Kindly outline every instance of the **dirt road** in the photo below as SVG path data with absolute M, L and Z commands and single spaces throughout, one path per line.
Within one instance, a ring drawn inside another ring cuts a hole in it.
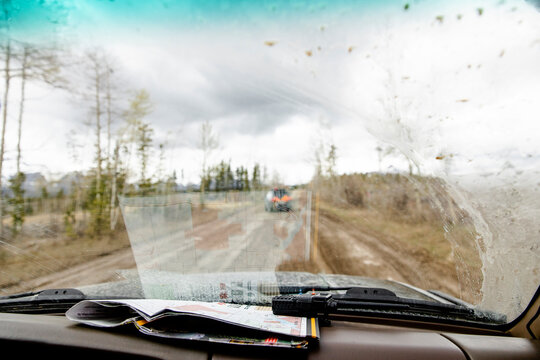
M 183 240 L 181 247 L 177 238 L 153 233 L 153 240 L 142 245 L 135 242 L 132 248 L 121 249 L 66 269 L 25 282 L 25 289 L 38 289 L 80 286 L 123 279 L 120 271 L 137 268 L 135 258 L 140 268 L 179 271 L 189 266 L 191 271 L 207 272 L 244 270 L 261 271 L 267 270 L 304 271 L 356 275 L 400 281 L 426 289 L 436 289 L 467 298 L 467 293 L 460 288 L 453 262 L 434 258 L 424 249 L 413 246 L 401 240 L 343 220 L 329 212 L 320 210 L 317 243 L 311 243 L 309 260 L 306 256 L 305 234 L 295 228 L 296 219 L 284 219 L 282 214 L 266 213 L 257 207 L 246 207 L 238 211 L 231 211 L 225 219 L 210 207 L 203 212 L 193 212 L 192 227 L 185 235 L 194 240 L 190 242 Z M 239 225 L 248 216 L 249 221 Z M 305 221 L 305 217 L 296 220 Z

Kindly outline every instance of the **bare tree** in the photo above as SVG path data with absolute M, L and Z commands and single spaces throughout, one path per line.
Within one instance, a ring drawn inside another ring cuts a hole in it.
M 114 153 L 114 159 L 112 173 L 111 195 L 110 202 L 110 230 L 113 231 L 116 225 L 118 214 L 116 206 L 117 186 L 118 169 L 119 153 L 119 143 L 117 142 L 115 146 Z
M 12 74 L 11 73 L 11 59 L 12 55 L 11 50 L 11 43 L 9 31 L 9 20 L 11 8 L 11 2 L 4 0 L 2 2 L 2 10 L 3 20 L 5 35 L 5 42 L 2 46 L 2 51 L 4 58 L 4 91 L 2 105 L 2 128 L 0 140 L 0 236 L 3 232 L 3 217 L 4 211 L 2 184 L 3 166 L 5 150 L 5 135 L 7 122 L 9 93 Z
M 89 204 L 92 224 L 88 231 L 92 234 L 99 234 L 108 215 L 107 209 L 107 205 L 109 198 L 105 196 L 106 188 L 103 177 L 103 164 L 104 160 L 103 151 L 103 119 L 105 107 L 104 104 L 105 82 L 106 72 L 105 61 L 106 55 L 99 49 L 94 49 L 85 53 L 83 59 L 78 63 L 79 71 L 82 76 L 78 81 L 87 86 L 79 86 L 77 92 L 82 100 L 88 104 L 89 108 L 89 120 L 87 124 L 94 132 L 95 139 L 93 144 L 94 150 L 95 172 L 89 195 L 90 199 Z
M 125 125 L 121 130 L 121 143 L 126 150 L 126 158 L 125 163 L 129 164 L 134 150 L 139 157 L 140 163 L 140 185 L 146 190 L 149 181 L 146 174 L 150 149 L 152 141 L 151 136 L 153 132 L 149 125 L 142 120 L 152 111 L 152 105 L 149 94 L 146 90 L 142 89 L 135 92 L 130 102 L 129 108 L 124 112 L 123 116 L 125 121 Z M 130 171 L 129 168 L 125 170 Z
M 20 171 L 21 151 L 22 123 L 26 98 L 26 81 L 39 81 L 47 84 L 51 86 L 61 88 L 65 87 L 65 81 L 60 74 L 60 68 L 61 64 L 58 55 L 59 49 L 53 47 L 49 48 L 39 48 L 29 43 L 18 43 L 20 49 L 16 54 L 19 64 L 19 68 L 14 69 L 14 77 L 20 78 L 21 87 L 20 92 L 18 122 L 17 155 L 16 169 L 18 173 Z
M 10 72 L 11 52 L 11 46 L 10 41 L 11 40 L 7 39 L 4 49 L 4 78 L 5 84 L 2 105 L 3 106 L 2 113 L 2 128 L 0 140 L 0 234 L 4 233 L 3 232 L 3 205 L 4 207 L 3 201 L 2 180 L 3 170 L 3 166 L 5 150 L 5 136 L 7 121 L 8 100 L 9 96 L 10 82 L 12 76 Z
M 23 184 L 25 180 L 25 176 L 21 170 L 21 159 L 22 153 L 21 149 L 23 122 L 26 98 L 26 85 L 27 81 L 39 81 L 55 87 L 62 87 L 64 82 L 59 73 L 60 66 L 57 54 L 58 49 L 52 48 L 39 48 L 28 43 L 15 42 L 11 43 L 17 47 L 12 50 L 12 54 L 18 65 L 12 69 L 12 77 L 16 77 L 20 79 L 20 90 L 17 139 L 16 152 L 16 173 L 14 178 L 10 182 L 10 186 L 13 193 L 12 204 L 12 211 L 13 227 L 14 233 L 18 232 L 24 221 L 24 193 Z
M 117 141 L 114 150 L 114 154 L 110 153 L 113 140 L 113 132 L 112 128 L 114 120 L 118 113 L 116 104 L 118 97 L 117 78 L 113 59 L 109 56 L 102 56 L 103 75 L 104 79 L 103 83 L 104 91 L 104 112 L 106 124 L 106 147 L 105 151 L 107 179 L 108 185 L 105 190 L 108 193 L 103 196 L 110 195 L 110 199 L 107 203 L 110 216 L 110 223 L 111 231 L 114 230 L 117 215 L 116 208 L 117 175 L 119 156 L 118 149 L 119 146 Z
M 326 171 L 327 176 L 333 179 L 336 175 L 337 159 L 337 147 L 332 143 L 329 148 L 328 153 L 325 159 Z
M 29 52 L 29 48 L 25 45 L 22 52 L 21 67 L 21 89 L 19 107 L 18 125 L 17 148 L 16 173 L 19 174 L 20 172 L 21 150 L 22 124 L 23 115 L 24 109 L 25 95 L 27 75 L 27 68 Z
M 311 147 L 309 162 L 313 164 L 314 168 L 314 175 L 313 179 L 316 184 L 319 182 L 324 175 L 332 177 L 335 175 L 337 156 L 337 149 L 332 139 L 332 132 L 330 123 L 320 118 L 316 125 Z
M 112 157 L 115 156 L 111 153 L 113 141 L 113 136 L 114 136 L 112 127 L 115 119 L 118 115 L 116 103 L 119 97 L 118 84 L 119 81 L 116 75 L 116 68 L 114 60 L 109 56 L 103 56 L 104 92 L 106 123 L 106 148 L 107 168 L 109 169 L 113 160 Z
M 103 161 L 101 144 L 102 120 L 102 96 L 104 77 L 104 72 L 102 66 L 102 59 L 101 54 L 93 52 L 95 53 L 88 53 L 89 65 L 91 70 L 94 96 L 95 133 L 96 137 L 95 148 L 96 155 L 95 159 L 96 163 L 96 196 L 99 202 L 101 195 L 102 162 Z

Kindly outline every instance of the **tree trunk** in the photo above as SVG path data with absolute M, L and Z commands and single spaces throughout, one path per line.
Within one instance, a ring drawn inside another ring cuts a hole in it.
M 99 66 L 96 59 L 95 70 L 95 94 L 96 116 L 96 196 L 99 201 L 101 198 L 100 194 L 101 188 L 101 167 L 102 163 L 101 150 L 101 123 L 100 90 L 100 81 Z
M 17 149 L 16 170 L 17 175 L 20 173 L 21 151 L 21 145 L 22 125 L 25 97 L 26 72 L 28 54 L 28 49 L 24 46 L 21 68 L 21 96 L 19 105 L 18 128 Z
M 4 234 L 3 233 L 3 217 L 4 213 L 3 209 L 4 205 L 3 203 L 2 178 L 3 163 L 5 150 L 5 136 L 7 120 L 7 107 L 10 81 L 11 77 L 10 70 L 11 50 L 9 40 L 8 40 L 5 52 L 5 85 L 3 101 L 2 125 L 2 129 L 0 143 L 0 235 Z
M 115 227 L 117 220 L 117 215 L 115 203 L 117 190 L 117 171 L 119 152 L 119 146 L 116 142 L 114 153 L 114 161 L 112 177 L 111 195 L 110 204 L 110 230 L 113 231 Z

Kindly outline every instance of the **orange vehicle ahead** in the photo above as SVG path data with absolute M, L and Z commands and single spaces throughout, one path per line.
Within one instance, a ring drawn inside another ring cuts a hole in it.
M 292 199 L 289 193 L 286 189 L 274 188 L 267 193 L 265 199 L 265 210 L 270 212 L 275 211 L 290 211 L 292 208 Z

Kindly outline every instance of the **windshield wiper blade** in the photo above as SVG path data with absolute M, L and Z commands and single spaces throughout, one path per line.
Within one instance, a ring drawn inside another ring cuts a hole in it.
M 415 314 L 428 316 L 445 317 L 476 318 L 474 309 L 460 305 L 442 303 L 398 297 L 395 293 L 386 289 L 377 288 L 350 287 L 345 294 L 315 293 L 310 293 L 298 295 L 287 295 L 275 296 L 272 300 L 272 307 L 274 314 L 307 317 L 324 317 L 332 314 L 353 315 L 366 315 L 385 312 L 397 312 L 403 314 Z
M 62 313 L 66 311 L 72 306 L 81 301 L 87 298 L 80 290 L 69 288 L 63 289 L 50 289 L 34 292 L 28 292 L 0 297 L 0 312 L 19 313 Z

